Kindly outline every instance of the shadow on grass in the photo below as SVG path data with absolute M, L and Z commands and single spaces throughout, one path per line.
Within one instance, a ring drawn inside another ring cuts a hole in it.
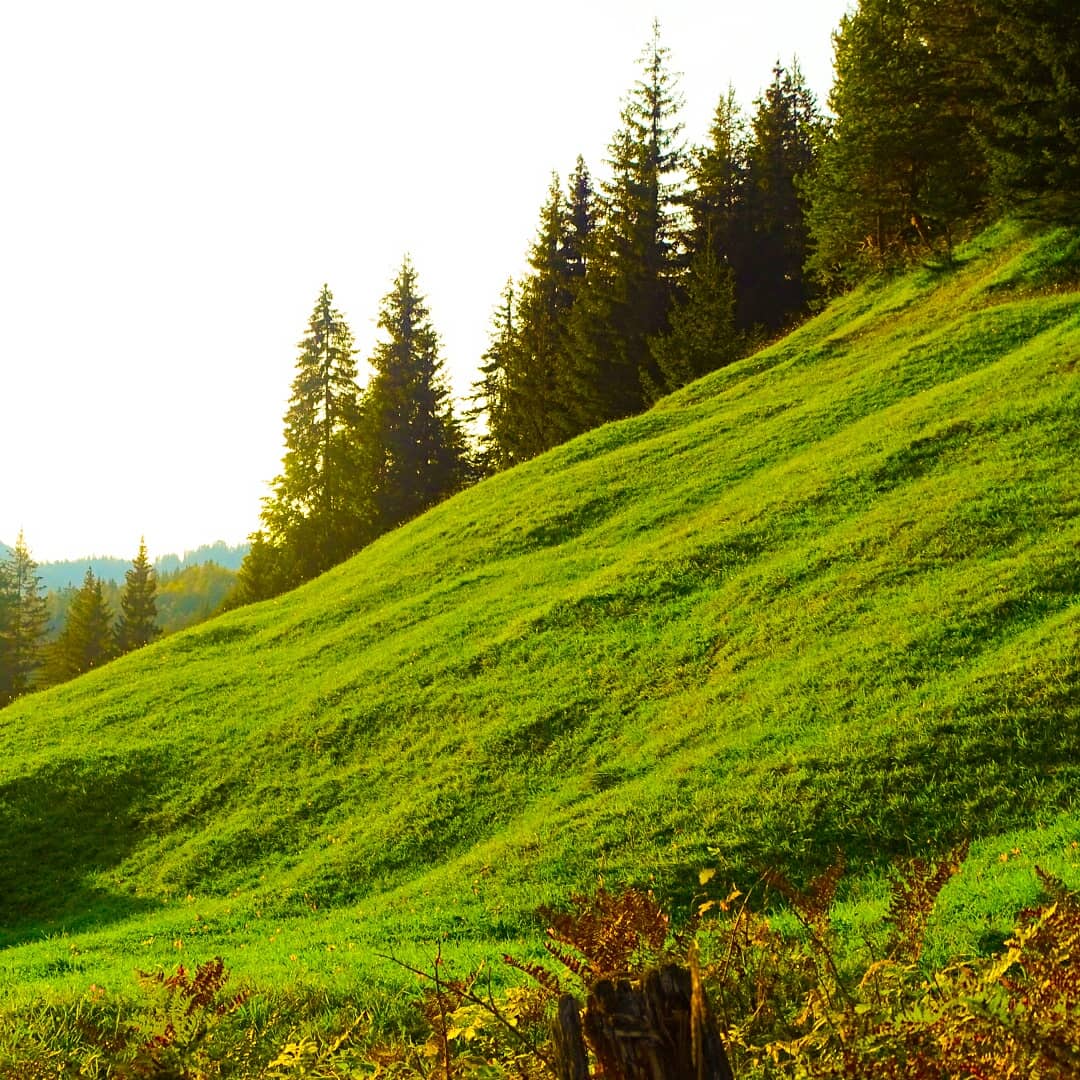
M 58 929 L 121 920 L 154 906 L 152 902 L 103 888 L 98 875 L 118 866 L 147 832 L 146 820 L 169 769 L 167 761 L 156 751 L 138 751 L 51 762 L 33 772 L 0 785 L 0 947 L 10 946 Z
M 964 701 L 924 724 L 875 743 L 867 736 L 846 748 L 763 762 L 753 783 L 741 782 L 726 801 L 721 791 L 711 812 L 730 823 L 707 853 L 676 867 L 669 881 L 658 891 L 668 911 L 688 914 L 702 898 L 697 875 L 704 867 L 719 867 L 722 881 L 759 894 L 763 871 L 778 871 L 800 888 L 842 856 L 851 881 L 913 858 L 938 859 L 963 840 L 976 841 L 1027 828 L 1076 809 L 1080 795 L 1080 665 L 1057 664 L 1050 679 L 1043 672 L 1007 670 L 971 683 Z

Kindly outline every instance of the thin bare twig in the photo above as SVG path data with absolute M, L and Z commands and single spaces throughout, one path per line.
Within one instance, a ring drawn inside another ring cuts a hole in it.
M 489 985 L 489 1000 L 485 1000 L 473 993 L 462 984 L 454 984 L 454 990 L 464 999 L 483 1008 L 506 1028 L 509 1033 L 555 1075 L 556 1071 L 552 1060 L 544 1053 L 498 1010 L 491 995 Z M 439 980 L 427 972 L 414 967 L 392 955 L 376 953 L 380 958 L 388 960 L 407 971 L 420 977 L 435 982 L 439 987 Z

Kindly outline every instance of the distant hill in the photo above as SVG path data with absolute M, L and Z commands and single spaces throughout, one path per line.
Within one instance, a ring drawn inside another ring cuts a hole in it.
M 238 570 L 249 550 L 250 545 L 246 544 L 231 546 L 220 540 L 212 544 L 203 545 L 193 550 L 186 551 L 183 556 L 172 554 L 164 555 L 155 560 L 155 568 L 159 574 L 171 574 L 194 566 L 212 562 L 225 569 Z
M 701 869 L 759 898 L 762 867 L 778 867 L 799 884 L 846 855 L 851 935 L 874 932 L 887 906 L 889 862 L 971 838 L 969 864 L 943 894 L 933 938 L 952 957 L 999 945 L 1016 912 L 1040 895 L 1035 866 L 1080 886 L 1080 491 L 1075 478 L 1080 415 L 1080 229 L 1038 231 L 1007 222 L 957 251 L 957 262 L 858 287 L 784 339 L 665 398 L 647 413 L 596 430 L 460 493 L 298 590 L 180 632 L 65 685 L 20 699 L 0 713 L 0 937 L 4 968 L 0 997 L 81 999 L 88 986 L 125 986 L 132 974 L 222 955 L 238 977 L 352 1017 L 417 987 L 387 954 L 429 971 L 437 954 L 466 969 L 544 935 L 534 908 L 597 885 L 650 887 L 682 919 L 702 898 Z
M 122 583 L 132 560 L 106 556 L 89 556 L 85 558 L 41 563 L 37 570 L 45 587 L 50 590 L 57 590 L 81 584 L 89 567 L 100 580 Z M 172 574 L 191 567 L 212 562 L 226 569 L 235 570 L 239 568 L 249 548 L 247 544 L 231 546 L 221 540 L 185 552 L 183 556 L 167 554 L 155 560 L 155 568 L 159 575 Z

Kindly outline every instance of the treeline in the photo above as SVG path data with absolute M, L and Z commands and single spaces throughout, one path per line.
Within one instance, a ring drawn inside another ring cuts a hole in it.
M 162 580 L 160 594 L 158 576 L 147 556 L 146 544 L 140 541 L 138 552 L 124 576 L 123 587 L 101 580 L 88 566 L 80 588 L 65 590 L 60 594 L 46 593 L 22 531 L 12 550 L 0 563 L 0 708 L 29 691 L 56 685 L 148 644 L 162 634 L 159 598 L 178 600 L 171 620 L 184 626 L 213 614 L 233 587 L 235 573 L 210 563 L 188 568 Z M 192 582 L 182 580 L 196 574 L 206 598 L 191 608 Z
M 718 112 L 711 147 L 691 161 L 679 142 L 678 97 L 657 32 L 643 57 L 643 79 L 630 94 L 612 149 L 613 180 L 597 190 L 582 158 L 564 191 L 554 180 L 530 260 L 534 273 L 517 287 L 508 285 L 471 413 L 455 417 L 442 370 L 437 337 L 408 259 L 379 309 L 381 340 L 368 360 L 374 374 L 364 389 L 359 388 L 352 335 L 324 285 L 302 342 L 285 425 L 286 453 L 241 571 L 235 601 L 241 603 L 269 597 L 309 579 L 473 480 L 527 458 L 599 423 L 638 411 L 667 390 L 715 366 L 717 353 L 734 360 L 759 336 L 787 324 L 806 304 L 800 271 L 805 255 L 794 226 L 803 219 L 796 182 L 807 167 L 820 119 L 799 71 L 778 67 L 751 126 L 745 128 L 729 97 Z M 706 298 L 708 326 L 686 309 L 697 294 L 688 277 L 691 266 L 720 294 Z M 699 197 L 691 202 L 685 175 L 691 163 Z M 466 438 L 466 419 L 482 428 L 478 440 Z M 738 232 L 741 247 L 723 248 Z
M 554 175 L 522 280 L 508 282 L 497 306 L 470 413 L 479 434 L 470 442 L 450 407 L 433 329 L 408 261 L 379 313 L 384 339 L 370 359 L 375 375 L 363 391 L 357 386 L 352 337 L 325 287 L 304 338 L 286 424 L 287 452 L 241 572 L 237 602 L 265 598 L 310 578 L 474 479 L 525 460 L 599 424 L 641 411 L 662 395 L 738 358 L 803 317 L 816 301 L 859 278 L 917 257 L 951 259 L 956 234 L 991 214 L 1036 202 L 1043 209 L 1075 198 L 1080 189 L 1080 25 L 1071 0 L 862 0 L 835 31 L 835 80 L 825 117 L 796 65 L 777 64 L 750 117 L 742 116 L 731 89 L 720 98 L 706 145 L 689 149 L 681 140 L 680 97 L 657 27 L 642 56 L 640 78 L 628 95 L 606 159 L 607 177 L 597 186 L 582 157 L 566 180 Z

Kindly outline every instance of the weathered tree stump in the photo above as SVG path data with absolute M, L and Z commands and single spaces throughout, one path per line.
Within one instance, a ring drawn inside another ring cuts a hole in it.
M 588 1061 L 578 1004 L 575 998 L 569 994 L 563 994 L 559 1001 L 557 1015 L 553 1025 L 553 1039 L 554 1059 L 558 1072 L 559 1080 L 588 1080 L 589 1074 Z
M 733 1080 L 731 1069 L 697 973 L 674 965 L 647 972 L 640 981 L 601 979 L 591 988 L 582 1021 L 576 1001 L 568 994 L 561 998 L 553 1035 L 558 1080 L 588 1080 L 587 1041 L 606 1080 Z

